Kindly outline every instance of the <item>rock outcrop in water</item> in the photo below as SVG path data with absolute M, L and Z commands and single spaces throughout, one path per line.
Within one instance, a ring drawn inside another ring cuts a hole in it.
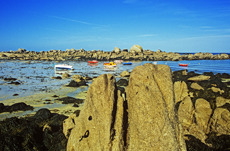
M 57 50 L 43 51 L 39 52 L 31 51 L 27 51 L 24 49 L 20 49 L 16 51 L 4 52 L 0 53 L 0 59 L 27 60 L 40 60 L 53 61 L 78 60 L 82 61 L 89 60 L 111 61 L 116 60 L 124 60 L 128 61 L 129 60 L 152 61 L 168 61 L 191 60 L 217 60 L 230 59 L 229 55 L 226 54 L 214 55 L 210 53 L 204 53 L 188 54 L 180 55 L 179 53 L 175 53 L 169 52 L 170 53 L 163 52 L 160 50 L 154 51 L 147 49 L 149 50 L 145 50 L 139 45 L 135 45 L 131 47 L 129 51 L 126 49 L 121 50 L 121 49 L 117 47 L 116 46 L 114 50 L 108 52 L 101 50 L 95 50 L 87 51 L 83 49 L 68 49 L 65 51 Z
M 20 111 L 33 110 L 34 108 L 32 106 L 28 105 L 23 102 L 19 102 L 21 103 L 16 103 L 12 105 L 8 106 L 6 106 L 2 103 L 0 103 L 0 113 L 5 112 L 11 112 L 9 113 L 16 111 Z

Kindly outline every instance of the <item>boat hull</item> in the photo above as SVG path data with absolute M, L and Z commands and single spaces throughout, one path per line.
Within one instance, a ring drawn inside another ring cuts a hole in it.
M 179 66 L 182 66 L 187 67 L 189 65 L 187 64 L 179 64 Z
M 106 67 L 116 67 L 118 65 L 115 63 L 104 63 L 103 66 Z
M 132 65 L 132 63 L 130 62 L 126 63 L 128 62 L 123 62 L 123 65 Z
M 68 70 L 73 70 L 73 67 L 69 65 L 62 64 L 60 65 L 55 65 L 55 69 L 58 70 L 56 69 L 65 70 L 67 69 Z
M 99 62 L 95 60 L 94 60 L 92 61 L 88 61 L 89 64 L 95 64 Z
M 122 60 L 114 60 L 115 63 L 122 63 L 124 61 Z

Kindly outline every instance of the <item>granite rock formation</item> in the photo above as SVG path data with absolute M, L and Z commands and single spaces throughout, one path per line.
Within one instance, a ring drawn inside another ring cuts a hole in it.
M 169 66 L 163 65 L 144 64 L 143 66 L 139 66 L 134 69 L 131 74 L 128 87 L 126 89 L 128 108 L 128 125 L 129 123 L 128 132 L 128 148 L 127 150 L 180 150 L 186 150 L 183 138 L 182 136 L 183 134 L 181 127 L 178 123 L 178 120 L 174 111 L 175 103 L 171 70 Z
M 70 49 L 66 49 L 66 51 L 56 50 L 44 51 L 38 52 L 26 50 L 21 48 L 16 51 L 12 51 L 0 52 L 0 59 L 25 60 L 34 60 L 53 61 L 80 60 L 78 61 L 93 60 L 109 61 L 118 60 L 124 60 L 126 61 L 131 60 L 135 60 L 158 61 L 169 61 L 192 60 L 217 60 L 230 59 L 230 55 L 226 54 L 218 54 L 214 55 L 210 53 L 183 54 L 183 55 L 176 53 L 171 52 L 167 53 L 158 49 L 157 51 L 148 50 L 144 50 L 140 45 L 135 45 L 131 47 L 129 51 L 126 49 L 121 50 L 120 48 L 116 47 L 112 50 L 107 52 L 102 50 L 94 50 L 74 49 L 75 48 Z
M 95 79 L 88 89 L 87 96 L 84 106 L 78 117 L 76 115 L 72 115 L 67 119 L 65 120 L 63 131 L 68 139 L 67 150 L 115 150 L 119 151 L 126 150 L 186 150 L 185 143 L 183 137 L 182 126 L 178 124 L 178 120 L 175 111 L 175 103 L 171 70 L 167 65 L 162 65 L 145 64 L 145 65 L 136 67 L 132 72 L 130 78 L 130 82 L 126 89 L 126 101 L 122 96 L 116 85 L 115 77 L 109 74 L 102 75 Z
M 75 125 L 70 134 L 67 146 L 67 150 L 124 150 L 124 140 L 122 128 L 123 128 L 123 120 L 124 108 L 123 110 L 124 102 L 119 90 L 118 92 L 117 90 L 115 82 L 115 77 L 109 74 L 104 74 L 96 78 L 88 90 L 87 95 L 84 106 L 79 116 L 74 121 Z

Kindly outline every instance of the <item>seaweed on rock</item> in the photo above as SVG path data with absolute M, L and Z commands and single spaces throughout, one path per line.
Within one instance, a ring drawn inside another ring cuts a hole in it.
M 0 121 L 0 150 L 36 150 L 40 151 L 53 150 L 65 150 L 67 142 L 67 140 L 64 135 L 62 131 L 62 124 L 63 122 L 67 117 L 63 115 L 54 114 L 56 115 L 51 114 L 49 110 L 47 109 L 40 109 L 35 115 L 35 116 L 23 118 L 19 118 L 15 117 L 5 119 L 4 121 Z

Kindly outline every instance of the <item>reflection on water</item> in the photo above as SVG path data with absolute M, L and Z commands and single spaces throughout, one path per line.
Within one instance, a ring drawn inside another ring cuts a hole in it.
M 97 63 L 93 64 L 88 63 L 88 66 L 98 66 L 98 64 Z
M 75 71 L 71 70 L 54 70 L 55 75 L 53 76 L 56 76 L 61 75 L 65 73 L 71 74 Z

